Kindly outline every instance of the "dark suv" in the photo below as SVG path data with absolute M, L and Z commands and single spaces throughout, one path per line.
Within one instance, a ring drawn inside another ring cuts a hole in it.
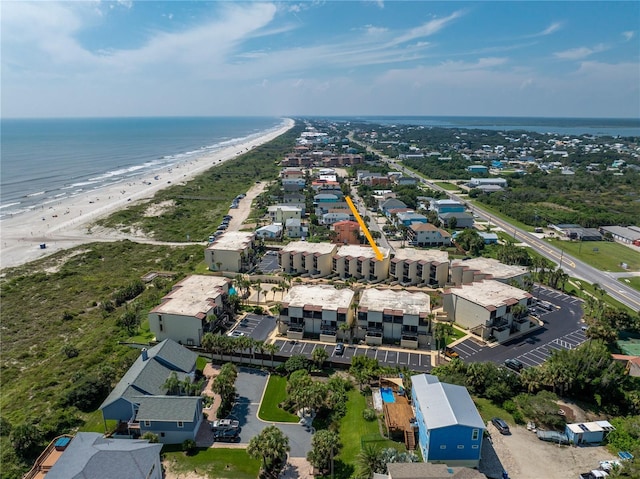
M 500 433 L 505 435 L 510 434 L 510 432 L 509 427 L 505 421 L 499 418 L 493 418 L 491 421 L 494 426 L 498 429 Z
M 517 372 L 519 372 L 524 368 L 524 364 L 518 360 L 516 359 L 508 359 L 504 361 L 505 366 Z

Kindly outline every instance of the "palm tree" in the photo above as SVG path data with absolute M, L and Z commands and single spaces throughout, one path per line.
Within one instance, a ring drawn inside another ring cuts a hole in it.
M 179 394 L 180 390 L 180 381 L 177 376 L 176 372 L 174 370 L 166 380 L 163 386 L 167 393 L 167 395 L 174 395 Z
M 312 361 L 317 365 L 318 369 L 322 369 L 322 366 L 324 362 L 329 356 L 326 350 L 322 347 L 316 347 L 312 352 L 311 357 Z
M 216 348 L 216 342 L 215 335 L 209 332 L 204 335 L 202 339 L 201 344 L 202 348 L 207 352 L 211 354 L 211 361 L 213 364 L 213 353 Z
M 265 345 L 264 341 L 255 341 L 255 343 L 254 350 L 258 352 L 261 356 L 261 367 L 265 368 L 264 367 L 264 359 Z
M 285 462 L 285 455 L 290 449 L 288 437 L 278 428 L 274 425 L 267 427 L 259 434 L 251 439 L 246 450 L 250 457 L 262 460 L 262 470 L 265 477 L 277 477 Z
M 273 343 L 269 343 L 271 344 L 265 344 L 264 346 L 264 350 L 270 354 L 271 358 L 271 365 L 273 368 L 274 360 L 274 354 L 278 352 L 280 348 L 277 344 Z
M 373 475 L 381 466 L 379 457 L 381 452 L 379 447 L 366 442 L 355 460 L 358 467 L 357 478 L 360 479 L 370 479 Z

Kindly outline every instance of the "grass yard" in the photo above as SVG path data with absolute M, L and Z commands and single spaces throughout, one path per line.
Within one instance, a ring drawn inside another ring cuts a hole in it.
M 640 291 L 640 277 L 636 276 L 637 277 L 625 278 L 620 278 L 619 280 L 620 282 L 629 286 L 639 291 Z
M 297 423 L 300 419 L 295 415 L 290 413 L 277 406 L 286 399 L 286 392 L 287 378 L 276 375 L 270 375 L 267 385 L 265 393 L 262 400 L 258 415 L 261 420 L 272 422 L 286 422 Z
M 452 331 L 452 335 L 448 337 L 448 341 L 447 344 L 449 344 L 467 335 L 467 331 L 460 329 L 456 326 L 454 326 Z
M 435 181 L 437 182 L 432 182 L 436 185 L 448 191 L 456 191 L 461 189 L 456 185 L 449 182 Z
M 596 242 L 580 242 L 552 240 L 549 243 L 591 266 L 603 271 L 619 272 L 632 271 L 640 271 L 640 253 L 618 243 L 602 241 Z M 623 269 L 620 263 L 626 263 L 629 268 Z M 597 247 L 597 251 L 593 250 Z
M 471 204 L 480 208 L 485 211 L 492 216 L 494 216 L 508 222 L 516 227 L 530 232 L 534 231 L 534 227 L 525 224 L 520 222 L 509 216 L 502 213 L 496 209 L 494 209 L 487 205 L 478 201 L 468 198 L 467 203 Z
M 198 476 L 214 479 L 220 478 L 233 479 L 256 479 L 260 468 L 260 461 L 251 458 L 244 449 L 232 448 L 201 448 L 194 456 L 187 456 L 181 451 L 175 451 L 165 452 L 163 447 L 163 453 L 165 457 L 164 463 L 169 470 L 177 474 L 197 471 Z
M 508 423 L 515 424 L 515 422 L 512 415 L 503 409 L 493 403 L 487 399 L 474 397 L 473 400 L 477 407 L 478 411 L 482 418 L 485 423 L 490 422 L 492 418 L 497 417 L 504 419 Z

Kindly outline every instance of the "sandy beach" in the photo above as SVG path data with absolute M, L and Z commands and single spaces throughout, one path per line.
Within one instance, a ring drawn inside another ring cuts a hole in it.
M 92 232 L 89 228 L 95 221 L 135 202 L 150 199 L 156 192 L 173 184 L 187 181 L 214 166 L 234 158 L 257 146 L 268 142 L 292 128 L 295 122 L 288 118 L 283 127 L 261 136 L 173 166 L 160 169 L 154 172 L 131 181 L 91 191 L 5 219 L 0 222 L 0 269 L 21 265 L 65 249 L 96 241 L 112 241 L 126 238 L 140 240 L 132 236 L 125 236 L 116 232 Z M 43 250 L 40 245 L 47 245 Z

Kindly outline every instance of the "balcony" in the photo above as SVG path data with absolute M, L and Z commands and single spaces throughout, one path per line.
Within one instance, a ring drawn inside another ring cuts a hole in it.
M 365 335 L 364 339 L 366 344 L 371 345 L 382 345 L 383 336 L 382 332 L 377 332 L 377 330 L 372 331 L 368 330 Z

